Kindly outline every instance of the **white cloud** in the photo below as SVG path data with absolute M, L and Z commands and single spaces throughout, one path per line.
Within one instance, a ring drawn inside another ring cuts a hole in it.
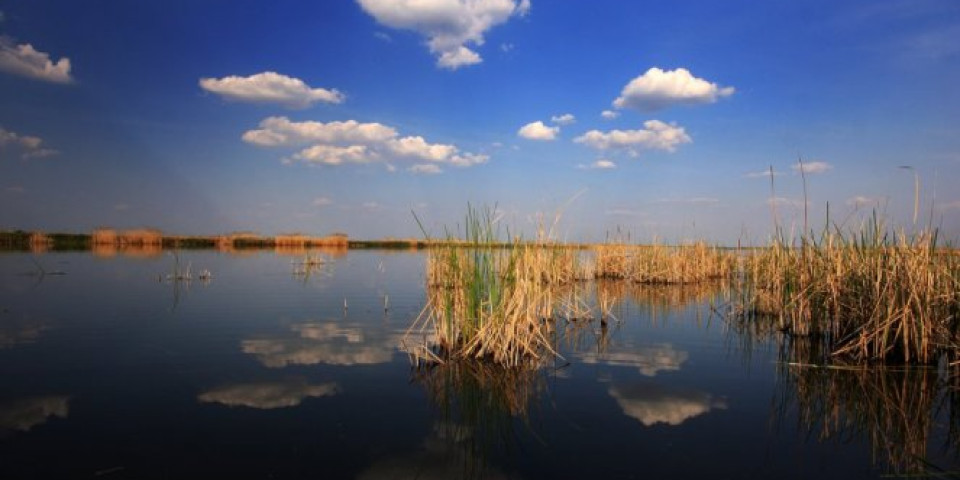
M 50 149 L 43 146 L 43 140 L 38 137 L 19 134 L 0 127 L 0 151 L 8 149 L 19 152 L 22 159 L 37 158 L 41 158 L 59 154 L 57 150 Z
M 323 196 L 321 197 L 317 197 L 310 203 L 314 206 L 316 206 L 321 207 L 330 205 L 334 202 L 328 197 Z
M 388 43 L 392 43 L 393 40 L 391 36 L 387 33 L 378 31 L 374 33 L 374 37 Z
M 770 178 L 772 174 L 772 176 L 779 176 L 783 173 L 776 171 L 771 172 L 770 168 L 765 170 L 745 173 L 743 176 L 746 178 Z
M 489 159 L 489 155 L 466 153 L 452 156 L 448 159 L 449 163 L 455 166 L 462 167 L 466 167 L 486 163 Z
M 588 165 L 580 164 L 577 168 L 584 169 L 614 169 L 618 166 L 613 162 L 609 160 L 603 159 L 599 159 L 594 162 Z
M 324 123 L 315 121 L 293 122 L 286 117 L 269 117 L 260 122 L 260 129 L 245 132 L 242 137 L 244 141 L 261 146 L 293 146 L 314 143 L 341 144 L 371 144 L 384 142 L 395 137 L 397 133 L 395 129 L 378 123 L 360 123 L 353 120 Z
M 678 145 L 692 142 L 690 136 L 686 134 L 684 128 L 657 120 L 644 121 L 644 130 L 614 130 L 607 132 L 591 130 L 573 140 L 577 143 L 581 143 L 598 150 L 617 149 L 625 149 L 635 154 L 638 149 L 674 151 Z
M 601 116 L 603 119 L 610 120 L 616 119 L 620 114 L 619 112 L 612 110 L 604 110 L 601 112 Z
M 502 43 L 500 46 L 501 51 L 505 52 L 506 53 L 512 51 L 515 47 L 516 46 L 512 43 Z
M 37 50 L 30 44 L 15 45 L 10 39 L 0 36 L 0 70 L 17 75 L 55 83 L 71 83 L 73 80 L 70 75 L 71 64 L 69 58 L 63 57 L 55 63 L 51 61 L 49 54 Z
M 459 167 L 465 167 L 485 163 L 490 157 L 463 151 L 453 144 L 430 143 L 421 136 L 408 136 L 400 138 L 394 128 L 378 123 L 360 123 L 352 120 L 323 123 L 314 121 L 294 122 L 285 117 L 269 117 L 260 122 L 260 128 L 245 132 L 242 137 L 245 142 L 265 147 L 285 147 L 310 145 L 297 153 L 284 159 L 284 163 L 302 162 L 316 164 L 335 165 L 406 159 L 447 164 Z M 392 171 L 396 168 L 387 163 L 387 170 Z
M 388 145 L 392 152 L 399 156 L 410 157 L 430 161 L 441 162 L 449 158 L 458 151 L 456 146 L 444 144 L 429 144 L 421 136 L 411 136 L 389 141 Z
M 547 141 L 554 140 L 559 133 L 560 129 L 559 127 L 548 127 L 541 121 L 536 121 L 525 125 L 518 130 L 517 135 L 530 140 Z
M 656 203 L 678 204 L 701 205 L 714 205 L 719 203 L 719 199 L 711 197 L 690 197 L 686 198 L 667 198 L 659 199 Z
M 804 207 L 804 203 L 802 199 L 789 198 L 785 197 L 773 197 L 766 200 L 767 205 L 779 207 L 785 207 L 802 208 Z
M 654 67 L 630 81 L 623 89 L 620 96 L 613 101 L 613 106 L 618 109 L 629 108 L 647 112 L 659 110 L 674 105 L 684 105 L 715 103 L 718 98 L 732 95 L 736 89 L 732 87 L 721 87 L 716 84 L 693 76 L 688 70 L 681 68 L 670 71 L 666 71 Z
M 569 125 L 574 123 L 576 119 L 574 115 L 569 113 L 564 114 L 552 116 L 551 119 L 552 122 L 558 125 Z
M 877 206 L 886 201 L 886 197 L 870 196 L 865 196 L 859 195 L 850 198 L 846 200 L 846 205 L 858 208 L 866 206 Z
M 795 172 L 809 174 L 820 174 L 832 169 L 834 167 L 826 162 L 818 161 L 806 162 L 801 165 L 799 162 L 795 164 L 791 167 Z
M 267 71 L 246 77 L 234 76 L 229 76 L 222 78 L 200 78 L 199 83 L 200 87 L 207 91 L 221 96 L 229 100 L 258 103 L 274 103 L 283 105 L 293 108 L 305 108 L 317 102 L 331 103 L 338 104 L 344 102 L 345 96 L 335 89 L 313 88 L 301 80 L 271 71 Z
M 373 152 L 369 151 L 367 146 L 361 145 L 354 145 L 343 147 L 321 144 L 319 144 L 302 150 L 291 157 L 294 160 L 310 163 L 332 165 L 339 165 L 345 163 L 368 163 L 377 159 L 377 155 Z
M 438 174 L 443 172 L 438 165 L 434 164 L 415 164 L 408 169 L 410 172 L 418 174 Z
M 426 37 L 429 50 L 437 57 L 437 66 L 453 70 L 482 62 L 480 55 L 466 46 L 468 44 L 479 46 L 483 44 L 485 32 L 494 26 L 504 23 L 514 16 L 525 16 L 530 10 L 530 0 L 522 0 L 518 3 L 512 0 L 357 0 L 363 10 L 372 16 L 381 24 L 391 28 L 415 31 Z

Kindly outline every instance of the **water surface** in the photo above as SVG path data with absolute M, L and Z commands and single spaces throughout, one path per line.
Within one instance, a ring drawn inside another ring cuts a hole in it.
M 5 478 L 179 478 L 204 475 L 243 478 L 878 478 L 922 465 L 926 472 L 957 472 L 952 409 L 955 389 L 936 370 L 848 371 L 786 365 L 776 341 L 739 334 L 710 309 L 719 302 L 716 289 L 652 288 L 589 284 L 586 290 L 615 296 L 614 320 L 605 329 L 597 322 L 570 325 L 555 343 L 562 356 L 532 374 L 518 375 L 470 364 L 415 368 L 402 348 L 405 332 L 424 306 L 424 254 L 351 250 L 308 272 L 293 263 L 303 257 L 256 251 L 242 256 L 192 250 L 178 254 L 181 267 L 191 264 L 193 281 L 167 280 L 175 261 L 171 255 L 98 257 L 88 253 L 0 254 L 0 477 Z M 208 283 L 195 279 L 201 268 L 215 275 Z

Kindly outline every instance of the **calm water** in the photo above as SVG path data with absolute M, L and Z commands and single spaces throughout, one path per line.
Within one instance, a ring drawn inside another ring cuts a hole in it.
M 237 256 L 208 252 L 182 252 L 180 262 L 213 272 L 213 281 L 171 282 L 160 279 L 173 268 L 172 256 L 98 258 L 88 253 L 0 254 L 0 478 L 329 478 L 877 478 L 926 458 L 928 471 L 960 471 L 951 413 L 955 389 L 933 371 L 858 372 L 791 367 L 778 361 L 778 348 L 772 341 L 740 336 L 710 312 L 711 291 L 672 288 L 619 290 L 615 313 L 619 321 L 602 330 L 597 323 L 572 329 L 557 344 L 563 356 L 539 373 L 520 377 L 464 365 L 415 369 L 400 347 L 405 332 L 425 303 L 423 254 L 351 251 L 308 275 L 294 275 L 293 257 L 266 252 Z M 37 276 L 34 261 L 63 275 Z

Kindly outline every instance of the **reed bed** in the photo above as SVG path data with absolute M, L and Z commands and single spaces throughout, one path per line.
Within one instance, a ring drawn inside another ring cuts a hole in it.
M 923 232 L 909 236 L 903 233 L 886 234 L 878 221 L 855 235 L 828 231 L 818 239 L 804 238 L 795 246 L 779 240 L 745 258 L 737 292 L 736 315 L 750 319 L 771 321 L 781 331 L 791 336 L 815 338 L 823 342 L 831 361 L 862 363 L 932 364 L 957 348 L 960 317 L 960 259 L 950 251 L 937 247 L 936 233 Z
M 728 250 L 709 246 L 704 242 L 696 242 L 690 245 L 666 246 L 657 244 L 648 246 L 617 244 L 605 244 L 594 247 L 595 255 L 595 278 L 626 280 L 642 284 L 663 285 L 691 284 L 731 277 L 736 272 L 737 258 L 736 254 Z

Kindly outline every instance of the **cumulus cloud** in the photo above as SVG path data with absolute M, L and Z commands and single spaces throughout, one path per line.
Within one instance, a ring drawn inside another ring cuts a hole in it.
M 560 125 L 569 125 L 575 123 L 575 115 L 568 113 L 560 115 L 555 115 L 551 117 L 551 121 L 555 124 Z
M 886 201 L 886 197 L 872 196 L 863 196 L 859 195 L 850 198 L 846 200 L 846 205 L 858 208 L 871 205 L 876 206 Z
M 608 169 L 614 169 L 618 166 L 614 162 L 604 159 L 599 159 L 588 165 L 580 164 L 577 168 L 584 169 L 599 169 L 603 170 Z
M 229 100 L 258 103 L 274 103 L 283 105 L 293 108 L 305 108 L 317 102 L 338 104 L 344 102 L 345 96 L 335 89 L 313 88 L 301 80 L 271 71 L 267 71 L 246 77 L 234 76 L 229 76 L 221 78 L 200 78 L 199 83 L 201 88 Z
M 331 396 L 340 392 L 337 384 L 333 382 L 317 385 L 312 385 L 301 379 L 276 382 L 265 382 L 224 385 L 198 395 L 198 401 L 202 403 L 217 403 L 231 407 L 243 407 L 259 409 L 273 409 L 299 406 L 306 398 Z
M 722 410 L 727 408 L 726 401 L 706 393 L 687 390 L 669 390 L 653 385 L 633 385 L 625 387 L 613 386 L 607 391 L 617 402 L 625 415 L 636 419 L 648 427 L 658 424 L 664 424 L 674 426 L 680 425 L 689 419 L 708 413 L 713 410 Z
M 620 114 L 619 112 L 612 110 L 604 110 L 601 112 L 601 116 L 603 119 L 610 120 L 616 119 Z
M 526 124 L 517 131 L 518 136 L 531 140 L 546 141 L 554 140 L 559 133 L 561 127 L 548 127 L 541 121 L 537 121 Z
M 295 146 L 313 143 L 340 144 L 348 143 L 357 144 L 372 144 L 384 142 L 395 137 L 397 133 L 395 129 L 379 123 L 360 123 L 353 120 L 323 123 L 314 121 L 294 122 L 285 117 L 269 117 L 261 121 L 259 129 L 247 131 L 242 136 L 244 141 L 261 146 Z
M 260 128 L 245 132 L 241 137 L 245 142 L 264 147 L 288 147 L 309 145 L 286 159 L 286 163 L 299 162 L 311 164 L 340 165 L 347 163 L 366 163 L 404 159 L 440 163 L 460 167 L 465 167 L 485 163 L 489 156 L 464 152 L 454 145 L 429 142 L 421 136 L 410 136 L 400 137 L 394 128 L 378 123 L 362 123 L 352 120 L 323 123 L 314 121 L 295 122 L 285 117 L 269 117 L 260 122 Z
M 407 169 L 413 173 L 422 174 L 438 174 L 443 172 L 440 167 L 435 164 L 416 164 Z
M 743 176 L 747 178 L 769 178 L 772 176 L 777 176 L 782 175 L 782 172 L 772 171 L 769 169 L 765 170 L 745 173 Z
M 646 112 L 654 111 L 675 105 L 689 105 L 715 103 L 719 98 L 732 95 L 735 91 L 734 87 L 721 87 L 716 84 L 694 76 L 687 70 L 683 68 L 667 71 L 654 67 L 649 69 L 643 74 L 633 79 L 623 88 L 619 97 L 613 101 L 613 106 L 618 109 L 629 108 Z
M 824 173 L 833 168 L 829 163 L 820 161 L 816 161 L 812 162 L 806 162 L 802 164 L 798 162 L 791 167 L 796 173 L 815 174 L 819 174 Z
M 332 165 L 340 165 L 344 163 L 368 163 L 376 160 L 377 156 L 375 152 L 370 151 L 367 146 L 361 145 L 354 145 L 343 147 L 321 144 L 319 144 L 302 150 L 291 157 L 292 160 L 300 161 L 306 163 Z
M 20 157 L 24 159 L 35 158 L 41 158 L 59 154 L 56 150 L 44 147 L 42 139 L 38 137 L 19 134 L 0 127 L 0 151 L 10 150 L 20 154 Z
M 323 197 L 318 197 L 314 199 L 311 203 L 313 206 L 317 206 L 319 207 L 331 205 L 333 202 L 329 197 L 321 196 Z
M 766 200 L 767 205 L 777 207 L 781 207 L 804 208 L 804 201 L 800 199 L 784 197 L 771 197 Z
M 444 144 L 429 144 L 423 137 L 417 136 L 410 136 L 394 140 L 391 140 L 388 144 L 391 151 L 398 156 L 409 157 L 430 161 L 441 162 L 449 158 L 458 151 L 456 146 Z
M 573 140 L 577 143 L 581 143 L 597 150 L 622 149 L 635 153 L 639 150 L 661 150 L 672 152 L 681 144 L 693 142 L 682 127 L 656 120 L 644 121 L 644 129 L 638 130 L 614 130 L 607 132 L 602 132 L 598 130 L 591 130 Z
M 359 5 L 379 23 L 390 28 L 414 31 L 426 37 L 429 51 L 437 57 L 437 66 L 452 70 L 482 62 L 482 56 L 466 46 L 483 46 L 485 32 L 497 25 L 507 22 L 512 17 L 526 15 L 530 9 L 530 0 L 515 1 L 511 0 L 433 0 L 429 1 L 415 0 L 358 0 Z
M 74 80 L 70 77 L 71 63 L 69 58 L 63 57 L 54 63 L 50 58 L 49 54 L 37 50 L 30 44 L 15 45 L 11 40 L 5 37 L 0 37 L 0 71 L 35 79 L 55 83 L 70 83 Z

